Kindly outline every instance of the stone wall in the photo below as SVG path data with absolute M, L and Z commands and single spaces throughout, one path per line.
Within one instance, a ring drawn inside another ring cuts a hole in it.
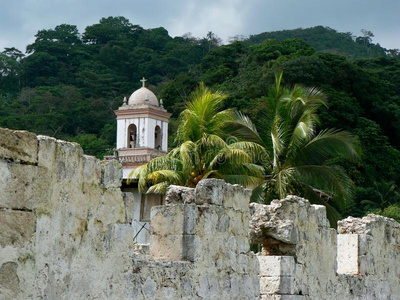
M 195 189 L 171 188 L 167 199 L 168 205 L 154 208 L 152 214 L 151 245 L 139 245 L 135 239 L 136 231 L 132 225 L 134 205 L 138 205 L 134 194 L 121 193 L 122 169 L 117 161 L 100 162 L 96 158 L 84 155 L 79 145 L 25 132 L 0 129 L 0 299 L 14 300 L 41 299 L 57 300 L 62 299 L 218 299 L 257 299 L 259 294 L 258 281 L 258 261 L 249 249 L 248 235 L 249 207 L 249 191 L 217 180 L 205 181 Z
M 153 207 L 151 211 L 151 223 L 143 240 L 150 240 L 150 245 L 143 245 L 137 235 L 137 227 L 133 226 L 135 207 L 139 205 L 140 194 L 121 192 L 122 171 L 119 163 L 115 161 L 102 162 L 92 157 L 84 155 L 79 145 L 25 132 L 0 129 L 0 300 L 58 299 L 113 299 L 262 299 L 300 300 L 319 299 L 400 299 L 400 225 L 391 219 L 371 215 L 362 219 L 348 218 L 339 222 L 338 233 L 329 226 L 324 206 L 310 205 L 308 201 L 294 196 L 267 205 L 249 204 L 250 191 L 236 185 L 230 185 L 215 179 L 201 181 L 195 189 L 170 186 L 165 199 L 166 205 Z M 249 236 L 253 242 L 262 244 L 264 250 L 256 256 L 249 250 Z
M 275 200 L 270 205 L 250 204 L 252 217 L 250 224 L 250 234 L 253 241 L 263 245 L 263 252 L 258 256 L 260 267 L 260 283 L 261 299 L 285 299 L 289 300 L 324 299 L 400 299 L 400 224 L 391 219 L 374 215 L 370 215 L 361 219 L 350 217 L 339 222 L 338 228 L 339 234 L 329 226 L 324 206 L 312 205 L 306 200 L 294 196 L 290 196 L 280 201 Z
M 153 207 L 151 213 L 151 220 L 152 232 L 149 252 L 145 259 L 133 259 L 133 270 L 126 278 L 129 284 L 127 296 L 131 299 L 259 299 L 258 264 L 257 258 L 249 249 L 248 229 L 250 192 L 240 186 L 227 184 L 221 180 L 211 179 L 201 181 L 195 189 L 173 186 L 169 188 L 166 197 L 166 205 Z

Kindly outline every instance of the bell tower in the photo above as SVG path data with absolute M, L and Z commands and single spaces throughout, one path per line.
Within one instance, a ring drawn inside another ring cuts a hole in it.
M 132 93 L 128 100 L 124 98 L 123 104 L 115 113 L 117 117 L 117 150 L 119 159 L 123 166 L 123 178 L 126 179 L 131 171 L 138 166 L 146 163 L 156 157 L 166 155 L 168 148 L 168 122 L 171 114 L 166 111 L 163 106 L 162 99 L 160 103 L 154 93 L 145 86 L 147 79 L 143 78 L 139 81 L 143 82 L 141 88 Z

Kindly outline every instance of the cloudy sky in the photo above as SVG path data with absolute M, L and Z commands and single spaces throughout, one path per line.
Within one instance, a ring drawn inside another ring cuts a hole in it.
M 375 35 L 373 41 L 387 48 L 400 48 L 400 0 L 17 0 L 0 0 L 0 51 L 5 47 L 15 46 L 23 51 L 28 43 L 32 43 L 38 30 L 53 28 L 57 25 L 64 23 L 77 25 L 81 33 L 86 26 L 97 23 L 101 17 L 116 16 L 123 16 L 127 18 L 134 24 L 138 24 L 145 28 L 164 27 L 169 31 L 170 35 L 175 36 L 190 32 L 197 37 L 204 37 L 208 31 L 212 31 L 225 40 L 235 35 L 246 35 L 285 29 L 304 28 L 319 25 L 328 26 L 342 32 L 350 31 L 360 36 L 360 29 L 366 29 L 372 31 Z

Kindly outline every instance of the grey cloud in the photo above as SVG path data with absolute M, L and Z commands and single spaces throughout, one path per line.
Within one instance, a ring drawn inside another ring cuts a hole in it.
M 0 48 L 15 46 L 22 50 L 25 46 L 33 41 L 38 30 L 53 28 L 58 24 L 65 23 L 77 25 L 81 32 L 87 26 L 98 22 L 101 17 L 124 15 L 133 23 L 148 28 L 164 26 L 173 35 L 181 35 L 187 32 L 192 32 L 194 36 L 203 37 L 209 31 L 213 31 L 226 41 L 229 37 L 238 34 L 248 35 L 268 31 L 320 25 L 328 26 L 341 31 L 350 31 L 358 35 L 360 29 L 365 28 L 375 33 L 374 41 L 388 48 L 400 48 L 400 23 L 397 18 L 400 13 L 400 1 L 394 0 L 262 0 L 121 0 L 25 0 L 17 1 L 3 0 L 2 7 L 0 11 Z

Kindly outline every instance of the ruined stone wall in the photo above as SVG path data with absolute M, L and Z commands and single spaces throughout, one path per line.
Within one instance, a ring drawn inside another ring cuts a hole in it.
M 96 158 L 84 155 L 79 145 L 25 132 L 0 129 L 0 300 L 47 299 L 51 300 L 68 299 L 218 299 L 257 299 L 259 294 L 258 281 L 258 261 L 249 249 L 248 235 L 249 207 L 249 191 L 237 186 L 226 185 L 223 181 L 204 181 L 196 190 L 190 189 L 183 192 L 178 188 L 170 190 L 168 205 L 154 208 L 152 212 L 153 228 L 150 245 L 138 245 L 134 239 L 136 233 L 131 223 L 135 197 L 121 192 L 122 169 L 117 161 L 100 162 Z
M 280 201 L 275 200 L 269 205 L 251 204 L 251 213 L 250 232 L 252 241 L 263 244 L 263 252 L 258 257 L 260 265 L 260 283 L 261 299 L 285 299 L 289 300 L 324 299 L 361 299 L 365 300 L 374 299 L 400 299 L 400 224 L 391 219 L 373 215 L 361 219 L 357 218 L 348 218 L 339 222 L 338 233 L 328 226 L 325 206 L 312 205 L 306 200 L 294 196 L 290 196 Z
M 84 155 L 79 145 L 25 132 L 0 129 L 0 300 L 19 300 L 42 299 L 54 300 L 113 299 L 249 299 L 300 300 L 319 299 L 400 299 L 400 225 L 393 220 L 373 215 L 361 219 L 349 218 L 339 222 L 338 233 L 329 226 L 324 206 L 310 205 L 308 201 L 294 196 L 266 205 L 252 203 L 249 208 L 249 191 L 237 185 L 230 185 L 215 179 L 201 181 L 195 189 L 172 186 L 167 193 L 164 206 L 153 207 L 151 213 L 150 245 L 141 245 L 135 237 L 137 230 L 133 225 L 135 206 L 139 205 L 138 194 L 121 192 L 122 169 L 117 161 L 102 162 L 92 157 Z M 256 256 L 249 250 L 249 235 L 253 242 L 263 244 L 263 251 Z
M 221 180 L 210 179 L 201 181 L 195 189 L 173 186 L 168 189 L 166 197 L 166 205 L 153 207 L 151 213 L 151 220 L 152 232 L 149 252 L 145 259 L 138 259 L 133 261 L 133 272 L 126 276 L 130 299 L 255 299 L 259 299 L 258 262 L 256 257 L 249 249 L 248 229 L 249 217 L 249 205 L 250 191 L 238 185 L 230 185 Z

